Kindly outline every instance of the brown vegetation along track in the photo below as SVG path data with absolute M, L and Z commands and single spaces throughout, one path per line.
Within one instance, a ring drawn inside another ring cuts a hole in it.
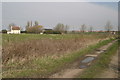
M 78 60 L 72 64 L 71 63 L 71 67 L 69 69 L 65 69 L 60 72 L 54 74 L 49 77 L 51 78 L 75 78 L 79 75 L 83 73 L 82 72 L 87 68 L 80 69 L 80 65 L 81 59 Z M 85 56 L 91 56 L 98 57 L 100 53 L 101 54 L 104 52 L 101 52 L 107 50 L 107 48 L 111 46 L 111 45 L 116 41 L 112 42 L 106 45 L 101 47 L 100 49 L 99 47 L 99 51 L 95 51 L 94 53 L 85 55 L 84 57 L 85 59 Z M 88 63 L 91 64 L 92 64 L 92 62 Z M 95 61 L 94 59 L 93 61 Z M 83 59 L 82 58 L 82 60 L 83 60 Z M 88 67 L 89 67 L 89 66 L 88 65 Z
M 64 39 L 60 40 L 48 39 L 35 40 L 31 40 L 23 42 L 19 42 L 18 44 L 14 43 L 10 44 L 6 46 L 3 46 L 2 52 L 3 54 L 2 53 L 3 65 L 4 63 L 6 64 L 10 59 L 13 62 L 17 60 L 19 61 L 23 61 L 28 59 L 38 57 L 39 55 L 39 57 L 47 55 L 46 56 L 52 55 L 57 53 L 57 55 L 60 55 L 65 53 L 69 53 L 82 49 L 82 48 L 91 44 L 95 44 L 96 43 L 100 40 L 102 39 L 92 39 L 92 38 L 88 40 L 87 38 L 76 38 L 74 39 Z

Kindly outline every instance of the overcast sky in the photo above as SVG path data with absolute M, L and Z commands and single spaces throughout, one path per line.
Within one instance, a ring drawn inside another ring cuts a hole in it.
M 118 2 L 120 0 L 0 0 L 3 2 Z
M 70 29 L 74 29 L 75 30 L 79 29 L 82 24 L 86 24 L 88 27 L 89 29 L 89 26 L 93 26 L 94 28 L 94 30 L 104 30 L 104 27 L 107 21 L 111 21 L 112 25 L 114 26 L 114 30 L 117 30 L 118 22 L 118 7 L 117 2 L 31 2 L 3 2 L 2 5 L 2 21 L 3 29 L 6 29 L 10 23 L 14 23 L 19 26 L 22 26 L 20 27 L 25 28 L 27 21 L 32 21 L 34 22 L 35 20 L 39 22 L 39 24 L 44 26 L 46 28 L 53 28 L 56 24 L 61 23 L 66 24 L 70 26 Z

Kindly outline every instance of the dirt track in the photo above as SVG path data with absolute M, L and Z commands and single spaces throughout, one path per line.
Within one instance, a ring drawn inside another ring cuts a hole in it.
M 109 65 L 109 68 L 105 70 L 102 74 L 98 75 L 97 78 L 118 78 L 118 51 L 117 52 L 111 59 L 111 61 Z M 118 49 L 120 52 L 120 48 Z
M 69 69 L 65 69 L 59 72 L 54 74 L 52 76 L 50 76 L 50 78 L 76 78 L 79 75 L 82 74 L 83 71 L 85 70 L 85 68 L 82 69 L 79 68 L 79 66 L 82 65 L 80 63 L 81 62 L 81 59 L 80 60 L 78 60 L 72 64 L 71 64 L 71 67 Z M 104 46 L 101 47 L 102 47 L 95 51 L 93 54 L 88 54 L 84 56 L 85 59 L 85 56 L 94 56 L 94 57 L 98 57 L 99 56 L 99 54 L 103 53 L 105 50 L 107 50 L 108 47 L 111 46 L 114 42 L 112 42 Z M 113 58 L 113 60 L 112 60 L 113 62 L 112 63 L 116 62 L 116 60 L 114 60 L 114 59 L 116 59 L 117 56 L 115 56 L 115 58 Z M 105 72 L 105 74 L 108 74 L 109 72 Z M 88 63 L 90 65 L 92 62 Z M 101 77 L 104 77 L 104 76 L 102 76 L 102 74 L 101 74 Z M 114 74 L 111 74 L 111 75 L 114 75 Z M 112 73 L 111 71 L 110 73 Z M 89 66 L 86 66 L 89 67 Z M 110 75 L 108 76 L 109 77 Z M 94 61 L 94 60 L 93 60 Z M 104 74 L 103 74 L 104 75 Z

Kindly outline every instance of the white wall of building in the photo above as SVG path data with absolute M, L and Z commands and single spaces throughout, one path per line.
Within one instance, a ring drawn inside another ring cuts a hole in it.
M 10 30 L 12 31 L 8 31 L 7 34 L 20 34 L 20 30 Z
M 14 34 L 20 34 L 20 30 L 12 30 L 10 31 Z

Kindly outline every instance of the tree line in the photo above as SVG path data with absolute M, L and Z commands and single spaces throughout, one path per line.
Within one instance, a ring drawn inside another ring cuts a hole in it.
M 24 29 L 26 30 L 21 32 L 26 33 L 44 33 L 48 34 L 46 33 L 51 34 L 58 34 L 67 33 L 69 31 L 70 27 L 69 25 L 65 25 L 61 23 L 59 23 L 54 27 L 52 28 L 54 29 L 49 29 L 45 30 L 45 28 L 41 25 L 37 22 L 39 21 L 35 21 L 34 24 L 32 21 L 28 21 L 25 27 L 27 27 Z M 105 25 L 105 29 L 108 33 L 109 32 L 113 29 L 113 27 L 110 21 L 108 21 Z M 87 28 L 88 27 L 84 24 L 82 24 L 79 29 L 80 32 L 85 32 Z M 8 28 L 10 31 L 11 26 L 16 26 L 16 24 L 12 23 L 10 25 L 9 23 L 9 28 Z M 94 28 L 91 26 L 89 28 L 89 32 L 92 32 Z M 6 30 L 2 30 L 3 33 L 6 33 L 8 31 Z

